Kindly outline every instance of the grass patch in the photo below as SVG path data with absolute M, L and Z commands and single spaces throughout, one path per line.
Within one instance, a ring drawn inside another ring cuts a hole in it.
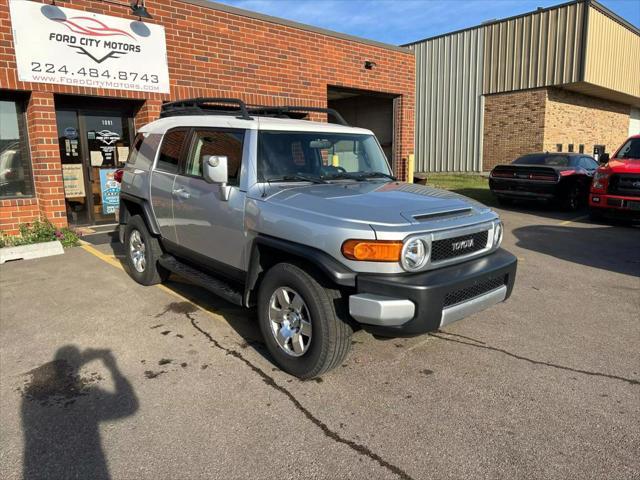
M 496 200 L 489 190 L 488 179 L 480 175 L 475 174 L 451 174 L 427 173 L 427 186 L 448 190 L 474 199 L 488 206 L 499 206 Z

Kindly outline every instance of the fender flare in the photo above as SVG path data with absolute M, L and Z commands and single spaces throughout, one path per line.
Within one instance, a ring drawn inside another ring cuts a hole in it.
M 355 287 L 357 274 L 328 254 L 316 248 L 290 241 L 260 234 L 253 240 L 248 268 L 246 276 L 244 300 L 245 306 L 250 306 L 252 294 L 256 287 L 260 275 L 264 270 L 265 263 L 261 257 L 261 249 L 264 247 L 284 253 L 294 259 L 302 259 L 314 265 L 332 282 L 337 285 L 347 287 Z
M 124 192 L 120 192 L 120 202 L 121 202 L 119 222 L 121 225 L 126 223 L 125 215 L 121 214 L 126 210 L 122 208 L 122 202 L 125 201 L 139 205 L 143 213 L 144 219 L 151 233 L 155 236 L 160 236 L 161 232 L 153 214 L 151 206 L 148 200 Z

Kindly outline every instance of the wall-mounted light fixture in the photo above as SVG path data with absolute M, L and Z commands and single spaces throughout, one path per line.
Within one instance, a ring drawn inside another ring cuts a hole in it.
M 149 13 L 146 8 L 145 4 L 145 0 L 134 0 L 129 4 L 116 1 L 112 0 L 101 0 L 106 3 L 123 7 L 130 8 L 132 15 L 137 16 L 141 21 L 143 17 L 149 19 L 153 18 Z M 52 1 L 55 2 L 55 0 Z
M 135 0 L 135 2 L 130 5 L 133 15 L 138 16 L 140 19 L 145 18 L 151 19 L 152 17 L 147 10 L 145 4 L 145 0 Z
M 377 65 L 374 61 L 366 60 L 364 63 L 364 68 L 368 70 L 372 70 Z

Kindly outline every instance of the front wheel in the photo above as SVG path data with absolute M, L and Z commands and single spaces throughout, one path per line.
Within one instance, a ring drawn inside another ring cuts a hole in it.
M 339 291 L 322 286 L 316 278 L 295 265 L 287 263 L 280 263 L 269 269 L 259 289 L 258 302 L 258 314 L 260 326 L 267 348 L 280 368 L 288 373 L 304 379 L 316 377 L 342 363 L 350 348 L 352 331 L 351 327 L 340 317 L 344 317 L 342 299 Z
M 601 222 L 603 219 L 603 215 L 600 209 L 590 208 L 589 211 L 589 219 L 593 222 Z
M 575 211 L 579 209 L 582 203 L 581 193 L 582 193 L 579 185 L 575 184 L 569 188 L 563 203 L 564 208 L 569 211 Z

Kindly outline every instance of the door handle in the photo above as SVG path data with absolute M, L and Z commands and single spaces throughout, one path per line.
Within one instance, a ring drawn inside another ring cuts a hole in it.
M 175 189 L 173 190 L 172 191 L 172 195 L 183 199 L 189 199 L 191 194 L 184 189 Z

